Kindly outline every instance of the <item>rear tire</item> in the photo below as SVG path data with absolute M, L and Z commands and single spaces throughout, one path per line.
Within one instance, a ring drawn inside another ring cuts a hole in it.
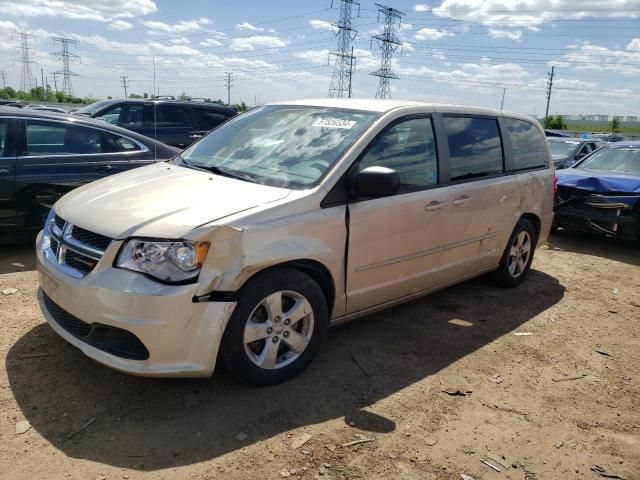
M 512 288 L 518 286 L 524 279 L 528 273 L 534 256 L 535 248 L 537 241 L 537 235 L 534 225 L 528 220 L 523 218 L 517 224 L 509 240 L 499 264 L 498 268 L 493 272 L 493 279 L 497 285 L 506 288 Z
M 227 370 L 241 382 L 263 385 L 277 384 L 293 378 L 306 368 L 318 352 L 326 338 L 329 320 L 327 301 L 321 288 L 311 277 L 300 271 L 292 269 L 277 269 L 259 275 L 248 281 L 238 294 L 237 305 L 224 334 L 221 347 L 221 359 Z

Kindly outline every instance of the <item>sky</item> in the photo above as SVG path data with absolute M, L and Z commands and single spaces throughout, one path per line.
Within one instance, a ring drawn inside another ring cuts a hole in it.
M 238 0 L 234 2 L 213 0 L 0 0 L 0 67 L 7 85 L 19 88 L 22 69 L 19 32 L 29 32 L 31 70 L 53 86 L 53 73 L 62 69 L 61 59 L 52 54 L 60 49 L 53 36 L 74 39 L 69 51 L 79 57 L 71 62 L 73 90 L 77 96 L 97 98 L 124 97 L 121 76 L 127 76 L 128 93 L 153 93 L 154 83 L 160 94 L 227 99 L 226 72 L 231 72 L 231 102 L 262 103 L 299 98 L 327 96 L 333 68 L 328 54 L 337 48 L 334 23 L 339 21 L 339 0 L 317 0 Z M 499 108 L 504 91 L 504 109 L 544 116 L 548 72 L 555 67 L 550 114 L 640 115 L 640 0 L 449 0 L 420 2 L 404 0 L 385 3 L 404 13 L 396 34 L 404 45 L 394 52 L 393 69 L 399 78 L 390 82 L 392 98 Z M 360 7 L 353 6 L 354 48 L 356 68 L 353 78 L 353 97 L 374 98 L 379 79 L 369 74 L 380 67 L 380 50 L 371 37 L 383 31 L 374 1 L 360 0 Z

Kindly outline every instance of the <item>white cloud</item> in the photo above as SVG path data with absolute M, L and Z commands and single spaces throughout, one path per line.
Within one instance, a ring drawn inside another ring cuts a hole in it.
M 403 31 L 412 30 L 413 28 L 412 24 L 408 23 L 401 23 L 400 26 L 400 31 Z
M 154 33 L 160 32 L 175 33 L 182 33 L 200 30 L 204 28 L 207 25 L 211 24 L 211 20 L 205 17 L 201 17 L 201 18 L 193 20 L 181 21 L 173 25 L 158 21 L 147 21 L 143 22 L 143 25 L 148 28 Z
M 115 20 L 108 26 L 109 30 L 120 31 L 125 31 L 131 29 L 133 26 L 133 24 L 122 20 Z
M 518 41 L 520 41 L 522 36 L 522 30 L 504 30 L 500 29 L 488 28 L 488 34 L 493 38 L 506 38 Z
M 236 29 L 240 29 L 252 31 L 257 31 L 261 32 L 265 30 L 264 29 L 260 27 L 255 26 L 250 23 L 246 22 L 242 22 L 244 23 L 238 24 L 236 25 Z
M 626 46 L 626 50 L 633 51 L 639 51 L 640 53 L 640 38 L 635 38 Z
M 588 43 L 581 44 L 575 49 L 561 58 L 566 61 L 565 66 L 584 71 L 608 71 L 613 72 L 618 75 L 631 76 L 636 76 L 640 75 L 640 49 L 634 49 L 639 43 L 637 37 L 628 44 L 625 50 L 617 50 Z M 559 62 L 553 62 L 556 64 L 563 65 Z
M 253 50 L 257 47 L 272 48 L 279 48 L 287 46 L 287 42 L 279 38 L 279 37 L 263 35 L 257 35 L 243 38 L 233 38 L 230 43 L 232 50 L 245 51 Z
M 313 29 L 319 29 L 332 30 L 332 27 L 333 28 L 331 23 L 327 21 L 316 19 L 311 19 L 309 23 Z
M 640 0 L 616 0 L 610 6 L 600 0 L 582 0 L 578 3 L 574 0 L 443 0 L 440 6 L 433 8 L 432 12 L 436 15 L 471 22 L 478 22 L 492 26 L 521 27 L 535 29 L 545 22 L 557 19 L 599 17 L 637 17 L 640 10 Z
M 35 17 L 39 16 L 62 17 L 77 20 L 89 20 L 103 22 L 109 22 L 119 18 L 131 18 L 148 15 L 157 11 L 157 6 L 153 0 L 112 0 L 108 1 L 100 0 L 23 0 L 19 1 L 7 0 L 0 0 L 0 12 L 5 15 L 24 17 Z
M 441 30 L 429 28 L 422 28 L 415 33 L 414 39 L 423 41 L 428 40 L 437 40 L 449 36 L 454 36 L 454 34 L 445 30 Z
M 169 40 L 170 43 L 176 45 L 187 45 L 191 43 L 192 42 L 188 39 L 184 37 L 179 37 L 181 38 L 174 38 Z
M 200 41 L 200 45 L 206 47 L 220 46 L 223 44 L 220 41 L 212 38 L 208 38 L 201 42 Z
M 417 4 L 412 8 L 417 12 L 427 12 L 430 8 L 428 5 L 424 4 Z

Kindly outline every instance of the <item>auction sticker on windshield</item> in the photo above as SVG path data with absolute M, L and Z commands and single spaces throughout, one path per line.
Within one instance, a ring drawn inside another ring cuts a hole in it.
M 355 121 L 338 119 L 334 118 L 319 118 L 311 125 L 315 127 L 334 128 L 351 129 L 357 122 Z

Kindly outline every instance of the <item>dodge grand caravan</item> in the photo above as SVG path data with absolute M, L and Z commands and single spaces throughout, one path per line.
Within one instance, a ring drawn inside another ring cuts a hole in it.
M 537 246 L 546 240 L 552 221 L 554 178 L 553 165 L 543 131 L 531 117 L 492 110 L 401 101 L 322 99 L 272 104 L 256 108 L 227 122 L 173 159 L 100 180 L 71 192 L 56 202 L 37 241 L 40 307 L 54 331 L 93 359 L 118 370 L 145 376 L 210 376 L 218 359 L 241 381 L 270 385 L 290 378 L 305 368 L 320 348 L 330 325 L 356 318 L 488 272 L 501 286 L 514 287 L 524 280 Z

